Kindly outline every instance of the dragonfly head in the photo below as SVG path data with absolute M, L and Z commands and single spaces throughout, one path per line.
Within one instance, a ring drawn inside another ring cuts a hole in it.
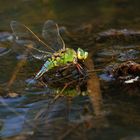
M 78 48 L 77 53 L 77 55 L 78 59 L 83 60 L 85 60 L 88 56 L 88 52 L 87 52 L 80 48 Z

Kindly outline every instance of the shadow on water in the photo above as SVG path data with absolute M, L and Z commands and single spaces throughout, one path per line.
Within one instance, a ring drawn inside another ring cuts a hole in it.
M 84 140 L 88 139 L 107 140 L 140 140 L 140 119 L 139 96 L 140 86 L 127 85 L 116 81 L 107 75 L 105 70 L 117 63 L 121 63 L 129 60 L 133 60 L 139 63 L 140 50 L 139 33 L 140 27 L 139 23 L 140 19 L 139 1 L 134 0 L 133 3 L 129 0 L 122 0 L 84 1 L 80 0 L 67 2 L 63 0 L 57 1 L 41 0 L 15 0 L 14 4 L 8 0 L 0 1 L 0 20 L 1 18 L 0 27 L 0 96 L 0 138 L 7 140 L 18 140 L 35 139 L 39 140 L 50 139 L 70 139 L 75 140 L 80 139 Z M 58 24 L 62 25 L 64 30 L 63 37 L 67 45 L 74 48 L 82 47 L 90 53 L 90 58 L 86 62 L 89 69 L 94 69 L 98 71 L 90 74 L 90 78 L 88 82 L 88 89 L 89 95 L 82 96 L 80 95 L 72 97 L 66 96 L 59 97 L 53 104 L 49 104 L 53 99 L 53 97 L 50 90 L 42 87 L 37 87 L 33 85 L 32 87 L 27 87 L 28 82 L 40 68 L 43 62 L 39 61 L 29 60 L 21 66 L 19 62 L 21 60 L 22 56 L 12 51 L 11 46 L 13 46 L 11 30 L 9 24 L 11 20 L 16 20 L 26 24 L 39 34 L 42 25 L 46 19 L 54 19 Z M 11 78 L 11 84 L 9 84 L 11 94 L 7 94 L 8 92 L 7 85 L 10 79 L 17 71 L 16 77 Z M 19 65 L 19 70 L 15 67 Z

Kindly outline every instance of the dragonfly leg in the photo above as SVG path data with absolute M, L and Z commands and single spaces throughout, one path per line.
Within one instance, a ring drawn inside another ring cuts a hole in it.
M 81 71 L 83 69 L 81 65 L 78 63 L 77 62 L 76 66 L 79 72 L 83 75 L 85 74 Z

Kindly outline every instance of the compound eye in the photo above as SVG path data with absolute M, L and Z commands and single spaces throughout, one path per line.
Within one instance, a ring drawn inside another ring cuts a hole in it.
M 82 55 L 80 51 L 78 53 L 78 59 L 82 59 Z
M 80 48 L 78 48 L 77 55 L 78 55 L 78 59 L 83 59 L 84 53 L 84 51 Z

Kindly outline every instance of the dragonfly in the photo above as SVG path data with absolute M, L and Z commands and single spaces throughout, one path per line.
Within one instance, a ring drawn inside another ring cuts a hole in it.
M 42 33 L 43 40 L 38 37 L 30 28 L 23 24 L 17 21 L 11 21 L 10 25 L 14 35 L 16 43 L 20 45 L 22 50 L 23 49 L 25 50 L 35 58 L 40 60 L 44 60 L 45 62 L 41 68 L 37 73 L 34 78 L 35 80 L 39 80 L 44 74 L 55 67 L 62 66 L 64 66 L 70 63 L 72 63 L 76 65 L 80 72 L 81 72 L 82 66 L 77 62 L 86 60 L 88 56 L 88 52 L 83 50 L 82 48 L 78 48 L 76 52 L 73 48 L 66 47 L 65 43 L 60 34 L 60 31 L 58 25 L 52 20 L 47 20 L 44 24 L 43 28 Z

